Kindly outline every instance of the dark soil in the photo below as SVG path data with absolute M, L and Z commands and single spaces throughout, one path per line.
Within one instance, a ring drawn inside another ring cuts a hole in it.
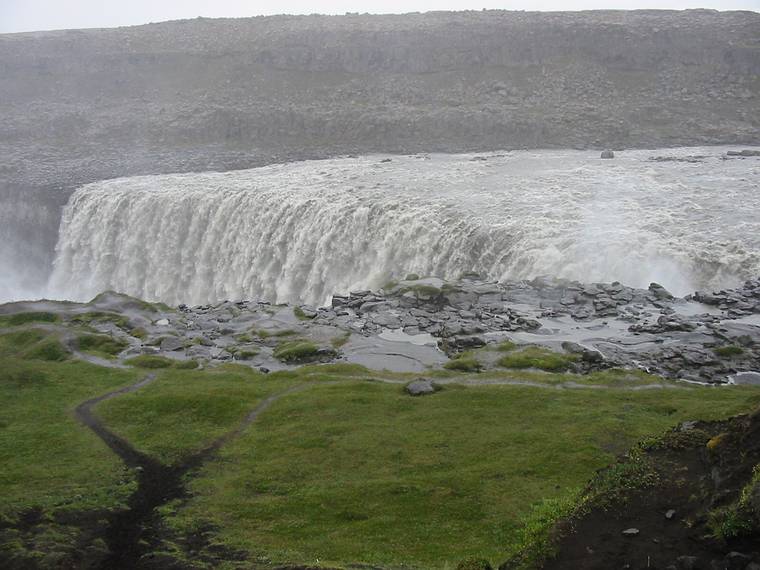
M 708 512 L 736 501 L 742 488 L 751 480 L 753 467 L 760 462 L 760 411 L 751 416 L 736 417 L 724 422 L 698 423 L 685 431 L 674 431 L 646 453 L 653 462 L 658 478 L 658 484 L 621 495 L 619 500 L 603 507 L 597 506 L 575 520 L 562 522 L 556 530 L 560 536 L 557 556 L 543 567 L 547 570 L 576 569 L 580 570 L 639 569 L 731 569 L 744 570 L 751 562 L 760 563 L 760 536 L 757 532 L 727 541 L 716 538 L 708 523 Z M 719 434 L 726 434 L 718 446 L 710 450 L 706 443 Z M 639 529 L 638 534 L 622 534 L 626 529 Z M 671 510 L 675 511 L 669 519 L 666 515 Z

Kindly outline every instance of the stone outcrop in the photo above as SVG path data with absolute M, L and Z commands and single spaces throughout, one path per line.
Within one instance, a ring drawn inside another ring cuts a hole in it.
M 142 354 L 160 355 L 177 360 L 195 360 L 213 365 L 233 360 L 252 367 L 273 370 L 305 362 L 343 361 L 399 371 L 421 372 L 463 352 L 509 341 L 516 345 L 536 345 L 573 356 L 571 371 L 582 373 L 616 367 L 641 370 L 674 379 L 705 383 L 760 384 L 760 279 L 748 281 L 738 288 L 676 298 L 655 282 L 647 289 L 630 288 L 619 283 L 590 283 L 544 278 L 527 281 L 490 282 L 471 273 L 454 282 L 433 278 L 405 280 L 376 291 L 362 290 L 334 296 L 329 307 L 275 305 L 247 300 L 191 307 L 181 304 L 175 311 L 111 293 L 99 295 L 93 302 L 83 305 L 45 301 L 0 305 L 0 314 L 28 311 L 53 310 L 75 325 L 95 310 L 112 316 L 92 321 L 89 326 L 103 333 L 114 335 L 127 346 L 120 359 Z

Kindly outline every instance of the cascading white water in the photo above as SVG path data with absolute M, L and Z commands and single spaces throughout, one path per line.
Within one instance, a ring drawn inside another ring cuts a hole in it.
M 724 149 L 713 148 L 624 152 L 613 160 L 599 160 L 598 153 L 574 151 L 528 151 L 483 155 L 432 155 L 428 157 L 364 157 L 302 162 L 234 172 L 149 176 L 113 180 L 87 185 L 74 193 L 63 214 L 50 295 L 83 301 L 108 288 L 167 303 L 197 303 L 246 298 L 323 303 L 334 293 L 379 286 L 387 280 L 410 272 L 451 278 L 471 269 L 496 279 L 551 275 L 588 281 L 619 281 L 639 287 L 656 280 L 680 295 L 698 288 L 726 286 L 760 272 L 760 159 L 721 160 Z M 647 161 L 652 155 L 684 156 L 709 155 L 700 163 Z

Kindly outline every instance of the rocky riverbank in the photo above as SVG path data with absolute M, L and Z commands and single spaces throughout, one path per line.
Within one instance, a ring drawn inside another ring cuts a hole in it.
M 158 357 L 203 366 L 232 361 L 266 371 L 287 368 L 307 363 L 340 361 L 399 372 L 425 372 L 466 356 L 473 372 L 497 366 L 489 349 L 506 343 L 522 350 L 527 345 L 566 358 L 567 370 L 580 373 L 611 368 L 637 369 L 672 379 L 705 383 L 760 383 L 760 280 L 748 281 L 737 289 L 696 293 L 679 299 L 654 282 L 648 289 L 631 288 L 617 282 L 588 284 L 544 278 L 527 281 L 490 282 L 470 273 L 455 282 L 413 275 L 376 291 L 358 291 L 333 296 L 330 307 L 275 305 L 259 301 L 227 301 L 214 305 L 168 307 L 150 304 L 115 293 L 104 293 L 85 305 L 47 301 L 11 303 L 0 307 L 0 315 L 49 311 L 58 321 L 48 326 L 85 328 L 91 332 L 110 335 L 119 345 L 107 358 L 79 345 L 75 334 L 68 339 L 69 346 L 89 359 L 114 366 L 134 357 Z

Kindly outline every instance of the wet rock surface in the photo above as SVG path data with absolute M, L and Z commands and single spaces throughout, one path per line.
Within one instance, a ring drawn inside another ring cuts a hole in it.
M 584 372 L 614 367 L 639 369 L 671 378 L 697 382 L 757 384 L 760 380 L 760 279 L 750 280 L 736 289 L 695 293 L 684 298 L 676 298 L 656 282 L 647 289 L 630 288 L 618 282 L 586 284 L 574 281 L 540 278 L 529 281 L 490 282 L 471 273 L 454 282 L 431 277 L 390 283 L 384 289 L 355 291 L 333 296 L 329 307 L 277 305 L 253 301 L 227 301 L 214 305 L 161 307 L 110 292 L 85 305 L 44 301 L 0 305 L 0 314 L 34 310 L 53 310 L 64 314 L 70 322 L 87 321 L 90 328 L 122 338 L 129 346 L 118 358 L 122 360 L 145 353 L 180 360 L 195 359 L 203 363 L 234 362 L 272 371 L 304 362 L 345 361 L 393 371 L 419 371 L 439 366 L 458 353 L 509 340 L 518 345 L 537 345 L 578 356 L 572 370 Z M 111 317 L 92 318 L 93 313 L 111 313 Z

